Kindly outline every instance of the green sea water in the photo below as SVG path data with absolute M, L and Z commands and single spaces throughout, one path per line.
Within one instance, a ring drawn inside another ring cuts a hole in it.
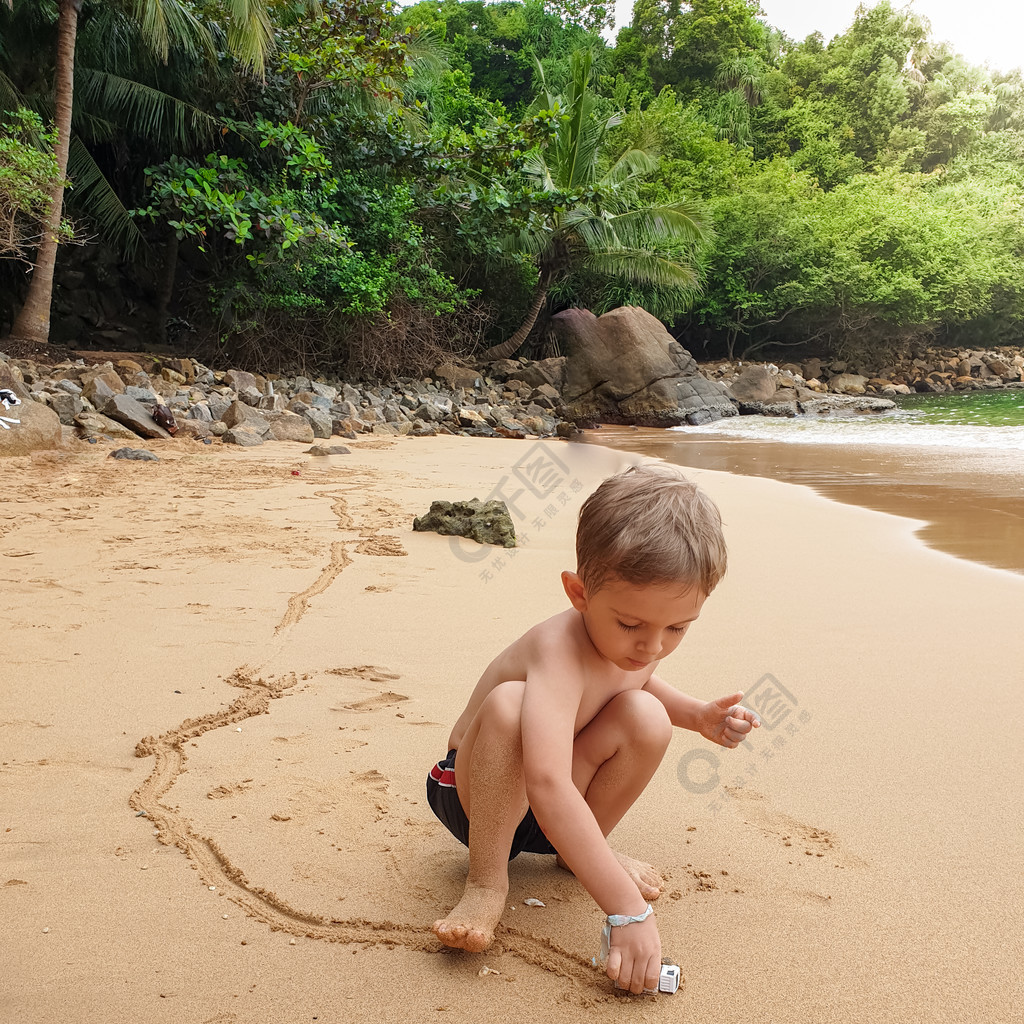
M 1004 391 L 978 392 L 952 395 L 940 395 L 926 394 L 898 397 L 896 401 L 900 409 L 912 414 L 920 424 L 959 424 L 977 426 L 1024 426 L 1024 389 Z

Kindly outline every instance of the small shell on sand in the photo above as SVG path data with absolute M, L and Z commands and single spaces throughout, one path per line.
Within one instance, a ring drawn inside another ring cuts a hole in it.
M 500 972 L 497 970 L 488 966 L 483 966 L 478 972 L 478 977 L 484 977 L 489 974 L 500 975 Z
M 546 905 L 541 900 L 531 897 L 524 900 L 523 903 L 528 906 L 535 907 L 545 907 Z

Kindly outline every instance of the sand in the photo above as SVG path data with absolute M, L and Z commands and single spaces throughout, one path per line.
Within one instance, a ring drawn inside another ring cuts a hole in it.
M 557 571 L 571 566 L 575 509 L 597 481 L 633 457 L 593 446 L 450 438 L 353 441 L 351 455 L 314 460 L 285 442 L 250 450 L 155 442 L 160 463 L 114 462 L 104 449 L 5 461 L 0 516 L 0 599 L 4 623 L 0 683 L 0 1022 L 147 1022 L 462 1021 L 685 1020 L 727 1022 L 1008 1022 L 1021 1020 L 1024 717 L 1019 632 L 1024 610 L 1024 578 L 933 552 L 912 535 L 916 522 L 832 502 L 793 484 L 693 470 L 724 511 L 731 571 L 661 675 L 705 699 L 774 678 L 765 727 L 737 752 L 679 733 L 651 787 L 612 836 L 619 848 L 657 863 L 669 880 L 657 908 L 664 949 L 681 964 L 686 985 L 675 997 L 617 998 L 589 963 L 598 946 L 601 913 L 572 877 L 544 858 L 525 855 L 512 865 L 509 905 L 495 948 L 479 956 L 440 949 L 428 925 L 458 897 L 467 857 L 425 805 L 424 778 L 480 670 L 511 637 L 564 606 Z M 410 530 L 433 498 L 488 497 L 496 486 L 515 499 L 529 539 L 513 556 Z

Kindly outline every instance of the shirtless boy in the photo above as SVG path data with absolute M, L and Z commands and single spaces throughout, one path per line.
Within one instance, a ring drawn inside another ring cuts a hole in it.
M 522 851 L 555 854 L 613 920 L 606 975 L 634 993 L 657 988 L 661 962 L 660 936 L 649 904 L 660 895 L 661 878 L 652 866 L 610 850 L 606 837 L 649 783 L 667 748 L 673 726 L 689 729 L 722 746 L 735 748 L 759 722 L 755 713 L 738 705 L 740 692 L 707 703 L 681 693 L 654 674 L 660 661 L 677 647 L 726 569 L 726 552 L 718 510 L 707 496 L 670 466 L 645 464 L 605 480 L 581 507 L 577 536 L 577 572 L 562 572 L 562 583 L 572 607 L 534 627 L 509 646 L 487 667 L 449 738 L 449 756 L 431 770 L 427 798 L 438 817 L 470 851 L 465 894 L 448 916 L 435 922 L 433 930 L 444 944 L 478 953 L 490 945 L 508 895 L 508 861 Z

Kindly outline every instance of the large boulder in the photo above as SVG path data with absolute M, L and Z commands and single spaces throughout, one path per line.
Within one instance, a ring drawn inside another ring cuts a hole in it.
M 171 434 L 154 420 L 148 409 L 139 402 L 125 394 L 114 394 L 101 409 L 102 414 L 127 426 L 138 435 L 145 438 L 170 438 Z
M 776 379 L 765 365 L 752 365 L 746 367 L 729 389 L 732 397 L 741 403 L 741 408 L 744 403 L 761 403 L 772 402 L 777 389 Z
M 29 399 L 7 410 L 0 404 L 0 416 L 18 422 L 0 425 L 0 457 L 26 455 L 38 450 L 51 450 L 61 447 L 62 435 L 60 420 L 55 412 L 44 404 Z M 0 383 L 0 387 L 8 386 Z
M 584 309 L 571 309 L 555 315 L 550 323 L 561 350 L 567 355 L 562 395 L 567 418 L 579 423 L 594 421 L 656 427 L 702 424 L 737 413 L 723 385 L 702 377 L 692 356 L 675 341 L 658 319 L 639 307 L 621 307 L 598 317 Z

